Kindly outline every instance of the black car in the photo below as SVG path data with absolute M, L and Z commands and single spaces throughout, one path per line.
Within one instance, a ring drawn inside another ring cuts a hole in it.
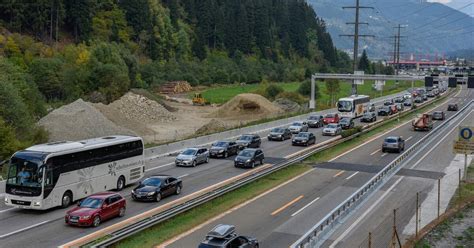
M 353 119 L 348 117 L 345 117 L 341 119 L 339 123 L 341 125 L 342 129 L 348 129 L 353 128 L 355 124 L 354 123 Z
M 361 122 L 375 122 L 377 119 L 376 113 L 374 112 L 366 112 L 361 118 Z
M 427 97 L 431 98 L 435 97 L 435 95 L 433 91 L 428 91 L 426 95 Z
M 275 128 L 271 130 L 267 137 L 269 141 L 277 140 L 279 141 L 283 141 L 287 139 L 291 139 L 292 135 L 292 134 L 288 128 Z
M 157 175 L 155 176 L 151 176 L 140 182 L 138 186 L 133 189 L 131 193 L 132 199 L 140 201 L 153 201 L 158 202 L 163 198 L 174 194 L 179 195 L 181 192 L 183 185 L 181 179 L 165 175 Z
M 414 102 L 417 103 L 422 103 L 423 102 L 423 98 L 421 96 L 417 96 L 416 98 L 415 96 Z
M 377 114 L 380 116 L 388 116 L 392 114 L 392 110 L 390 106 L 383 106 L 379 108 Z
M 422 97 L 423 101 L 427 101 L 428 99 L 427 95 L 425 94 L 423 94 Z
M 324 126 L 323 118 L 325 118 L 321 115 L 313 115 L 308 118 L 307 123 L 310 128 L 318 128 Z
M 316 138 L 314 134 L 310 132 L 300 132 L 294 137 L 292 141 L 292 145 L 296 146 L 297 145 L 302 145 L 306 146 L 311 145 L 316 143 Z
M 449 104 L 447 110 L 450 111 L 458 111 L 458 105 L 456 104 Z
M 220 224 L 215 227 L 207 234 L 205 238 L 200 244 L 198 248 L 243 248 L 259 248 L 259 243 L 255 238 L 244 236 L 240 236 L 235 233 L 235 227 L 232 225 Z
M 403 103 L 404 99 L 403 97 L 399 97 L 395 98 L 395 103 Z
M 221 157 L 226 158 L 232 155 L 236 155 L 239 151 L 239 147 L 236 142 L 232 141 L 218 141 L 213 144 L 209 151 L 210 157 Z
M 249 167 L 254 168 L 257 163 L 261 165 L 264 163 L 264 154 L 262 150 L 258 149 L 247 148 L 247 149 L 242 150 L 234 160 L 234 166 L 237 167 Z
M 389 106 L 393 104 L 395 102 L 391 99 L 387 100 L 384 101 L 384 106 Z
M 241 135 L 237 140 L 236 142 L 238 145 L 240 149 L 249 148 L 259 148 L 261 144 L 261 139 L 259 135 L 253 134 L 244 134 L 246 135 Z
M 412 104 L 412 99 L 410 98 L 411 99 L 406 99 L 403 104 L 403 105 L 408 107 L 411 106 L 412 106 L 413 102 Z

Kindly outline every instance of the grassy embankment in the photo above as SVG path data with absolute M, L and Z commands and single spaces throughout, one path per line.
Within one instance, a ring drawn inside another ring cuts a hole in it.
M 311 168 L 309 165 L 294 165 L 288 167 L 222 196 L 209 202 L 159 224 L 136 235 L 130 237 L 120 242 L 115 247 L 125 248 L 134 247 L 150 247 L 154 245 L 159 244 L 188 230 L 202 223 L 215 216 L 216 213 L 222 213 L 264 192 L 305 172 Z M 326 161 L 356 146 L 372 137 L 398 125 L 402 122 L 410 120 L 417 113 L 413 113 L 398 120 L 394 119 L 379 127 L 354 139 L 335 146 L 323 152 L 314 155 L 307 160 L 310 162 L 319 162 Z M 420 113 L 434 106 L 435 102 L 417 110 L 416 112 Z

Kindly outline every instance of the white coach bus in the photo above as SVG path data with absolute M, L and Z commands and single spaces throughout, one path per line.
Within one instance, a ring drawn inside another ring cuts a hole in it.
M 345 117 L 356 118 L 361 116 L 367 111 L 370 106 L 370 97 L 365 95 L 354 95 L 344 98 L 340 98 L 337 104 L 341 117 Z
M 36 145 L 15 153 L 10 160 L 6 185 L 5 204 L 13 207 L 32 209 L 47 209 L 59 206 L 66 207 L 76 200 L 81 199 L 95 193 L 110 190 L 121 190 L 127 185 L 139 181 L 144 175 L 144 150 L 143 141 L 140 137 L 126 136 L 110 136 L 74 142 L 67 141 Z

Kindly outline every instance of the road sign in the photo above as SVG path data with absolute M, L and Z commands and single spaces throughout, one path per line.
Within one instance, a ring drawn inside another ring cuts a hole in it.
M 364 83 L 364 80 L 356 80 L 358 79 L 354 80 L 354 84 L 361 85 L 365 84 Z M 354 71 L 354 75 L 363 75 L 366 73 L 363 71 Z
M 459 126 L 459 133 L 458 140 L 454 142 L 453 149 L 455 153 L 471 155 L 474 155 L 474 127 L 463 126 Z

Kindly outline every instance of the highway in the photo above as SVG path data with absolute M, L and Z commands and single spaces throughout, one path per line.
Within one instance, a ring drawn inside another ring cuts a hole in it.
M 370 179 L 378 170 L 392 161 L 399 155 L 395 153 L 382 153 L 380 149 L 384 137 L 391 135 L 399 135 L 404 137 L 406 141 L 406 147 L 410 147 L 427 132 L 412 132 L 410 122 L 405 122 L 390 130 L 366 141 L 355 148 L 333 159 L 328 163 L 323 164 L 294 180 L 275 188 L 229 213 L 218 216 L 194 229 L 175 238 L 166 243 L 166 247 L 195 247 L 212 227 L 220 223 L 234 224 L 239 234 L 255 237 L 260 241 L 260 247 L 288 247 L 329 212 Z M 347 241 L 339 242 L 336 247 L 357 247 L 367 236 L 369 227 L 375 227 L 369 220 L 360 231 L 353 235 L 347 235 Z M 449 103 L 456 102 L 461 106 L 474 97 L 474 90 L 462 90 L 457 97 L 449 99 Z M 447 102 L 436 109 L 447 111 Z M 346 229 L 342 228 L 334 236 L 333 241 Z M 464 119 L 472 124 L 473 118 L 472 114 Z M 398 176 L 385 186 L 390 188 Z M 389 212 L 393 207 L 380 208 Z M 363 211 L 369 208 L 364 205 L 359 209 Z M 433 154 L 436 150 L 427 151 L 427 154 Z M 333 243 L 329 241 L 324 246 L 328 246 Z M 448 118 L 452 113 L 446 111 Z M 400 184 L 409 191 L 405 184 Z M 378 194 L 383 194 L 383 190 L 381 190 Z M 438 170 L 442 169 L 439 163 Z M 413 185 L 410 185 L 413 193 Z M 377 215 L 373 215 L 375 220 Z
M 126 197 L 128 203 L 126 216 L 122 219 L 118 218 L 107 221 L 97 228 L 83 228 L 71 227 L 64 224 L 64 217 L 65 209 L 55 209 L 44 211 L 23 210 L 7 207 L 1 203 L 0 208 L 0 239 L 4 247 L 50 247 L 57 246 L 84 236 L 133 216 L 194 193 L 221 182 L 249 172 L 249 170 L 234 168 L 232 161 L 233 157 L 225 159 L 211 159 L 210 163 L 200 165 L 194 168 L 174 167 L 174 157 L 164 157 L 149 162 L 146 167 L 146 175 L 167 174 L 182 178 L 184 185 L 182 195 L 167 198 L 158 203 L 151 203 L 135 202 L 131 200 L 130 195 L 131 185 L 121 193 Z M 265 153 L 267 166 L 279 162 L 305 148 L 291 146 L 291 141 L 277 142 L 270 142 L 263 139 L 262 148 Z M 322 136 L 321 129 L 309 129 L 317 136 L 317 143 L 324 142 L 334 137 Z M 346 175 L 334 178 L 331 175 L 323 178 L 330 179 L 331 183 L 337 183 Z M 315 181 L 323 188 L 324 184 L 321 176 L 316 175 Z M 385 97 L 375 103 L 379 106 Z M 328 206 L 331 206 L 331 201 L 327 201 Z M 393 156 L 387 156 L 387 160 Z M 357 119 L 356 125 L 360 124 Z M 336 110 L 329 110 L 324 113 Z

